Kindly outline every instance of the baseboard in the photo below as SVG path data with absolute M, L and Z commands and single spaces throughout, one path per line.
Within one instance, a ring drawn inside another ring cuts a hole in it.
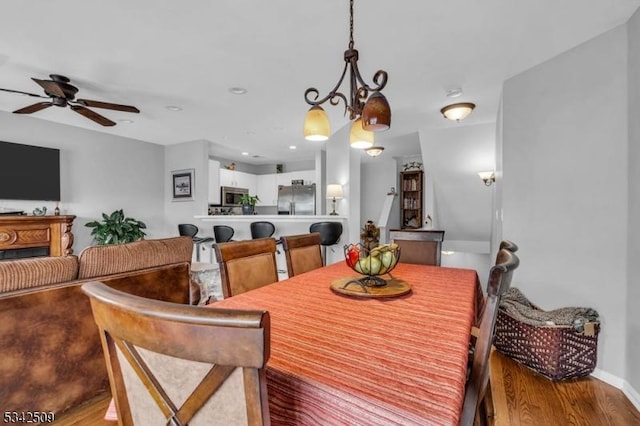
M 596 368 L 590 375 L 606 383 L 619 389 L 622 389 L 625 382 L 625 380 L 607 372 L 603 370 Z
M 639 412 L 640 410 L 640 393 L 637 392 L 629 383 L 625 381 L 622 388 L 623 393 L 626 395 L 629 400 L 635 407 Z
M 633 388 L 627 381 L 605 371 L 599 369 L 595 369 L 591 375 L 592 376 L 604 382 L 621 390 L 638 411 L 640 411 L 640 393 Z

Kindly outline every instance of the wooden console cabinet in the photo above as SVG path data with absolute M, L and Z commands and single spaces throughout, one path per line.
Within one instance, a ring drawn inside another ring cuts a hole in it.
M 64 256 L 73 254 L 73 235 L 71 231 L 73 221 L 76 217 L 72 215 L 46 216 L 9 215 L 7 216 L 0 215 L 0 251 L 11 250 L 47 247 L 49 256 Z

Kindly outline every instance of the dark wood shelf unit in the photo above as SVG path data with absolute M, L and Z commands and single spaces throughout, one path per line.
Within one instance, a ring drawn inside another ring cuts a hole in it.
M 401 229 L 412 229 L 421 228 L 423 223 L 424 185 L 424 173 L 421 169 L 414 171 L 405 171 L 400 173 L 400 197 L 401 219 Z

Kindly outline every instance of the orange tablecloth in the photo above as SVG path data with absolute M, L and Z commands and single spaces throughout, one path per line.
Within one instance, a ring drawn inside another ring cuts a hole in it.
M 392 275 L 411 284 L 412 293 L 395 299 L 359 299 L 335 294 L 328 288 L 333 279 L 356 274 L 342 262 L 208 305 L 214 307 L 269 310 L 271 317 L 271 354 L 267 372 L 271 419 L 273 425 L 385 425 L 457 425 L 463 403 L 470 328 L 474 319 L 477 282 L 477 273 L 472 270 L 405 264 L 398 264 Z

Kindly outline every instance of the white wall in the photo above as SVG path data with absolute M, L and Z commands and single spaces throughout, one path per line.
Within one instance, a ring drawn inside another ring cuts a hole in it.
M 627 257 L 628 267 L 627 326 L 627 380 L 635 390 L 640 390 L 640 369 L 637 362 L 640 358 L 640 310 L 636 304 L 640 299 L 640 254 L 640 223 L 638 219 L 640 215 L 640 121 L 637 117 L 640 117 L 640 11 L 637 11 L 628 23 L 628 59 L 629 63 L 628 74 L 628 83 L 629 109 L 628 113 L 629 127 L 629 149 L 628 158 L 629 178 L 628 251 Z
M 360 218 L 361 228 L 369 220 L 373 221 L 377 226 L 381 226 L 378 222 L 388 193 L 392 187 L 398 192 L 397 184 L 398 180 L 397 164 L 395 159 L 381 156 L 378 156 L 375 162 L 370 162 L 362 163 L 361 168 L 361 213 Z M 398 196 L 396 196 L 393 204 L 392 211 L 389 216 L 388 229 L 399 228 L 399 209 Z
M 27 116 L 0 112 L 0 140 L 11 142 L 61 149 L 61 214 L 77 215 L 72 229 L 74 236 L 73 253 L 78 254 L 83 248 L 92 244 L 90 229 L 84 226 L 87 222 L 100 219 L 103 212 L 109 213 L 122 208 L 126 215 L 142 221 L 148 226 L 146 238 L 160 238 L 165 236 L 163 203 L 164 179 L 164 147 L 118 136 L 59 124 Z M 55 207 L 55 202 L 0 200 L 0 207 L 15 207 L 30 213 L 36 207 L 46 206 L 52 214 Z
M 440 129 L 420 129 L 420 143 L 423 162 L 429 188 L 433 188 L 433 210 L 434 227 L 446 230 L 445 240 L 478 241 L 488 242 L 490 238 L 492 203 L 492 187 L 485 186 L 476 173 L 486 170 L 495 170 L 495 124 L 470 125 L 464 126 L 461 122 L 459 127 Z
M 208 161 L 209 151 L 209 142 L 202 140 L 165 146 L 164 177 L 165 187 L 163 196 L 165 216 L 165 232 L 170 235 L 178 236 L 178 223 L 191 223 L 199 227 L 198 237 L 213 236 L 213 226 L 206 226 L 195 221 L 194 215 L 207 215 L 209 183 L 208 179 L 209 173 L 209 165 Z M 194 169 L 194 196 L 192 201 L 173 201 L 172 170 Z M 202 255 L 201 261 L 208 261 L 212 259 L 212 253 L 208 251 Z
M 514 284 L 544 310 L 565 306 L 587 306 L 595 308 L 601 315 L 602 331 L 599 341 L 598 367 L 618 377 L 625 377 L 627 274 L 625 249 L 627 245 L 627 128 L 627 41 L 625 27 L 619 27 L 506 81 L 503 93 L 503 235 L 519 245 L 521 265 L 514 275 Z
M 349 143 L 349 130 L 350 122 L 330 137 L 325 146 L 326 155 L 325 160 L 325 168 L 326 184 L 343 184 L 344 199 L 337 200 L 336 207 L 337 214 L 348 216 L 348 220 L 338 245 L 334 252 L 327 250 L 327 264 L 343 260 L 342 244 L 359 242 L 360 216 L 360 159 L 359 152 L 353 153 Z M 328 214 L 332 207 L 332 202 L 327 202 L 324 212 L 318 214 Z M 326 187 L 319 189 L 325 195 Z

